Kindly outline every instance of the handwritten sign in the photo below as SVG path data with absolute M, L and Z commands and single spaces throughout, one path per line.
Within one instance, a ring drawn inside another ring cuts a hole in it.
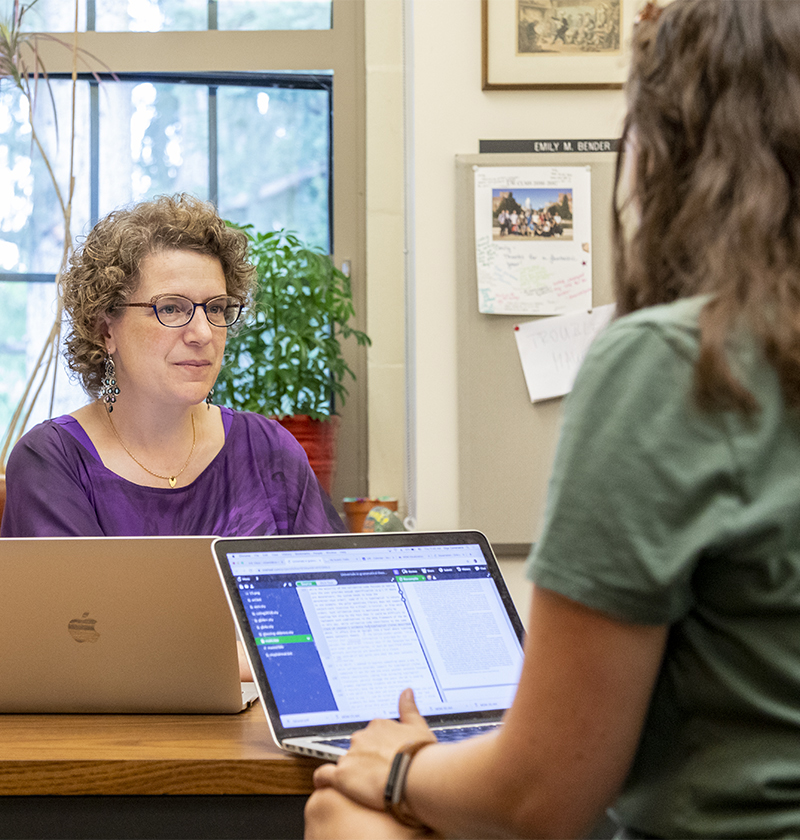
M 590 311 L 532 321 L 515 327 L 515 336 L 527 387 L 532 403 L 566 395 L 571 389 L 578 370 L 592 341 L 614 316 L 615 304 L 596 307 Z
M 488 314 L 559 315 L 591 308 L 592 290 L 591 245 L 591 192 L 589 167 L 475 167 L 475 232 L 479 311 Z

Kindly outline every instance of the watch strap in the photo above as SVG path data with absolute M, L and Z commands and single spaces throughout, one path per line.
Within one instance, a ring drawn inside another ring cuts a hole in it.
M 389 774 L 384 794 L 384 805 L 385 811 L 406 826 L 417 828 L 425 827 L 423 823 L 413 816 L 405 800 L 405 790 L 407 777 L 411 762 L 415 755 L 423 748 L 437 741 L 434 740 L 425 740 L 408 744 L 398 751 L 394 757 Z

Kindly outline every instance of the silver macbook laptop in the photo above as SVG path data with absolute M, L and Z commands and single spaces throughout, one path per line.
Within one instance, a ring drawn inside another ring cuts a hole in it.
M 0 540 L 0 670 L 0 713 L 232 713 L 242 710 L 255 694 L 250 685 L 240 683 L 234 624 L 210 554 L 211 537 L 170 537 L 88 538 L 14 538 Z
M 418 705 L 440 740 L 464 737 L 498 725 L 514 696 L 522 664 L 522 625 L 484 534 L 469 532 L 404 532 L 293 537 L 229 538 L 214 541 L 215 557 L 276 743 L 286 750 L 336 761 L 349 747 L 349 735 L 375 717 L 396 718 L 399 692 L 412 686 Z

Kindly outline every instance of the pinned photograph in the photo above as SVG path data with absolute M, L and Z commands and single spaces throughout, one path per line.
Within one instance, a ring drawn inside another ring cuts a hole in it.
M 475 237 L 479 312 L 487 314 L 555 315 L 591 309 L 592 300 L 591 217 L 591 172 L 589 166 L 521 166 L 517 167 L 475 167 Z
M 508 190 L 496 189 L 492 191 L 492 238 L 496 241 L 512 238 L 525 242 L 537 242 L 573 239 L 573 202 L 572 189 L 521 188 Z

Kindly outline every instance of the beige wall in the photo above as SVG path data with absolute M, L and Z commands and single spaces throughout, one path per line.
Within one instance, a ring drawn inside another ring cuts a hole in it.
M 413 309 L 416 318 L 417 526 L 421 529 L 458 528 L 458 482 L 455 305 L 455 154 L 477 154 L 479 139 L 602 138 L 618 137 L 624 109 L 621 91 L 542 91 L 482 92 L 481 87 L 480 0 L 405 0 L 413 9 L 414 228 L 416 297 Z M 402 18 L 403 0 L 366 0 L 367 122 L 367 223 L 368 329 L 375 342 L 369 357 L 370 493 L 402 495 L 404 478 L 403 303 Z
M 368 355 L 369 493 L 374 496 L 390 495 L 404 500 L 405 450 L 404 229 L 402 0 L 365 0 L 365 23 L 367 174 L 366 270 L 367 274 L 367 331 L 373 342 Z

